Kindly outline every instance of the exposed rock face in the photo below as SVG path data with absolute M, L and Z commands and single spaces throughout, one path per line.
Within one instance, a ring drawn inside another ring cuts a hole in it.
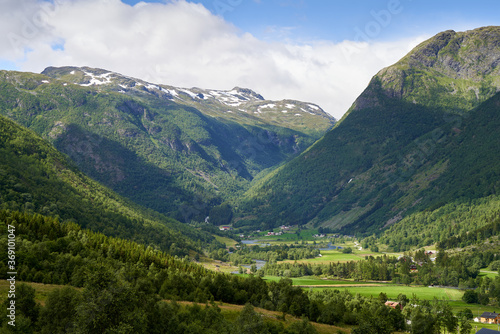
M 443 74 L 453 78 L 480 80 L 486 75 L 500 75 L 500 31 L 500 27 L 485 27 L 474 30 L 463 32 L 446 31 L 439 34 L 417 47 L 414 52 L 403 59 L 403 61 L 407 61 L 410 67 L 417 67 L 423 65 L 434 69 Z

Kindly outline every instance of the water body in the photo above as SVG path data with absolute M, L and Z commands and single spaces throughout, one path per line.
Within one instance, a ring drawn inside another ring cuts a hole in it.
M 241 242 L 244 244 L 248 245 L 251 244 L 258 244 L 261 242 L 258 240 L 242 240 Z
M 342 249 L 342 247 L 338 246 L 332 245 L 332 243 L 329 243 L 327 248 L 320 248 L 320 250 L 334 250 L 338 248 L 338 249 Z
M 243 240 L 240 242 L 246 245 L 259 245 L 260 247 L 269 246 L 271 245 L 268 243 L 264 243 L 259 240 Z
M 258 260 L 254 259 L 257 270 L 262 268 L 267 262 L 267 261 L 262 260 Z M 249 265 L 242 265 L 243 268 L 247 268 L 250 269 L 252 265 L 251 264 Z M 231 273 L 234 274 L 239 274 L 239 271 L 235 271 Z

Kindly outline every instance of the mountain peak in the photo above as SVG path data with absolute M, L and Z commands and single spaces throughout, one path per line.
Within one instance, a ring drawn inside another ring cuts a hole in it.
M 410 103 L 426 105 L 432 104 L 458 112 L 469 110 L 493 95 L 500 90 L 500 26 L 490 26 L 463 32 L 456 32 L 452 30 L 444 31 L 421 43 L 395 64 L 381 70 L 371 81 L 368 87 L 355 102 L 354 109 L 363 109 L 370 106 L 376 106 L 382 103 L 381 96 L 400 99 Z
M 278 125 L 286 124 L 287 127 L 298 127 L 307 131 L 315 131 L 318 126 L 324 131 L 333 125 L 335 119 L 318 106 L 314 104 L 291 100 L 275 101 L 265 100 L 262 95 L 250 89 L 236 86 L 231 90 L 223 90 L 195 88 L 181 88 L 163 84 L 155 84 L 103 69 L 96 68 L 67 66 L 68 67 L 48 67 L 41 73 L 47 76 L 76 84 L 82 86 L 91 86 L 101 90 L 108 90 L 132 96 L 159 98 L 163 100 L 196 108 L 211 116 L 234 119 L 236 118 L 245 123 L 251 123 L 258 119 L 267 123 Z

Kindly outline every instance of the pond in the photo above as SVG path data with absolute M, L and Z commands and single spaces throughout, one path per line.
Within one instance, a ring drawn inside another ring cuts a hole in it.
M 319 248 L 319 250 L 334 250 L 338 248 L 338 249 L 342 249 L 342 247 L 340 246 L 336 246 L 331 244 L 333 243 L 329 243 L 328 246 L 329 247 L 323 248 Z
M 266 263 L 267 261 L 262 260 L 258 260 L 254 259 L 253 261 L 257 262 L 255 264 L 257 268 L 257 270 L 262 268 Z M 249 265 L 240 265 L 244 268 L 246 268 L 250 269 L 252 265 L 251 264 Z M 232 274 L 239 274 L 239 271 L 233 271 Z

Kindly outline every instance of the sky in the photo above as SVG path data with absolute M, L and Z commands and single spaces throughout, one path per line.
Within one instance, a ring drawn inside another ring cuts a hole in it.
M 395 0 L 158 0 L 150 1 L 114 0 L 0 0 L 0 69 L 39 72 L 49 66 L 86 66 L 102 68 L 155 83 L 187 88 L 194 87 L 229 90 L 237 86 L 251 89 L 272 100 L 292 99 L 315 103 L 339 120 L 378 71 L 396 62 L 419 43 L 444 30 L 463 31 L 489 25 L 500 25 L 500 0 L 459 1 Z

